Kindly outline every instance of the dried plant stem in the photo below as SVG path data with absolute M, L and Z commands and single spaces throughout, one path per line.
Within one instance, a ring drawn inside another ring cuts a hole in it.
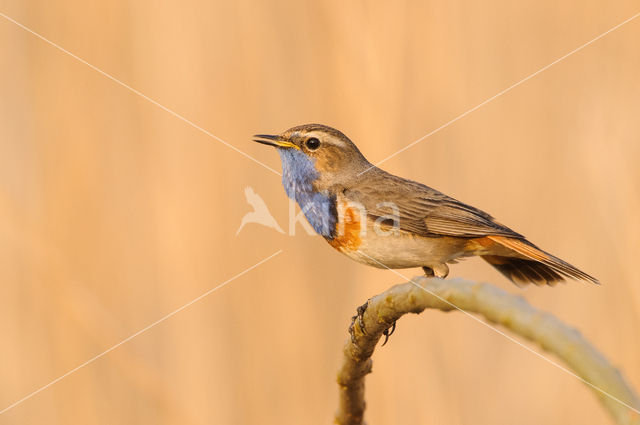
M 344 348 L 344 360 L 338 375 L 339 393 L 339 405 L 334 422 L 341 425 L 362 425 L 365 406 L 364 389 L 364 378 L 371 370 L 371 357 L 385 329 L 406 313 L 419 313 L 428 308 L 450 311 L 459 309 L 471 313 L 476 313 L 491 323 L 498 324 L 527 339 L 538 344 L 545 350 L 558 356 L 574 374 L 591 388 L 617 424 L 640 424 L 640 401 L 638 397 L 624 380 L 620 372 L 615 368 L 576 330 L 566 325 L 550 314 L 537 310 L 520 297 L 509 294 L 493 286 L 456 279 L 447 280 L 419 277 L 407 283 L 397 285 L 369 300 L 368 307 L 363 316 L 366 335 L 356 323 L 354 331 L 354 341 L 348 340 Z

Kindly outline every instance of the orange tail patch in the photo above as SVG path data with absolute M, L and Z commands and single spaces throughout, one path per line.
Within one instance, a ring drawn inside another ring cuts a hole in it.
M 499 236 L 489 236 L 485 238 L 514 252 L 515 256 L 495 255 L 485 255 L 481 257 L 488 262 L 516 284 L 522 284 L 533 283 L 539 285 L 547 284 L 554 285 L 559 281 L 564 281 L 565 277 L 599 284 L 598 280 L 568 263 L 542 250 L 525 240 Z

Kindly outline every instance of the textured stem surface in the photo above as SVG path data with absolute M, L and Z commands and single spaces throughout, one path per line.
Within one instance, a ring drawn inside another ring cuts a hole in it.
M 371 357 L 384 331 L 403 315 L 409 313 L 419 313 L 429 308 L 445 311 L 460 310 L 480 315 L 489 322 L 503 326 L 518 335 L 538 344 L 545 350 L 558 356 L 574 374 L 592 390 L 617 424 L 640 424 L 640 400 L 623 378 L 620 372 L 615 368 L 576 330 L 568 326 L 550 314 L 537 310 L 520 297 L 509 294 L 502 290 L 487 284 L 482 284 L 456 279 L 445 280 L 434 278 L 418 277 L 409 282 L 397 285 L 369 300 L 369 305 L 363 316 L 366 333 L 365 335 L 356 322 L 354 329 L 354 341 L 348 340 L 344 347 L 344 359 L 337 378 L 339 386 L 339 405 L 335 418 L 336 423 L 342 425 L 362 425 L 365 408 L 364 383 L 365 375 L 371 372 Z

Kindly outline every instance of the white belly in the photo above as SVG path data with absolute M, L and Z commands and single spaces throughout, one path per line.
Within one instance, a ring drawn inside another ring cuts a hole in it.
M 463 256 L 462 249 L 452 245 L 451 238 L 429 238 L 416 236 L 402 232 L 396 235 L 367 235 L 362 237 L 360 246 L 354 250 L 345 249 L 340 251 L 356 261 L 380 268 L 393 268 L 434 267 L 440 264 L 446 263 L 456 258 Z
M 349 257 L 359 262 L 380 268 L 392 268 L 435 267 L 465 255 L 464 251 L 465 239 L 448 237 L 422 237 L 388 226 L 384 226 L 369 219 L 353 205 L 343 201 L 337 203 L 338 220 L 337 235 L 334 239 L 328 241 L 332 246 Z

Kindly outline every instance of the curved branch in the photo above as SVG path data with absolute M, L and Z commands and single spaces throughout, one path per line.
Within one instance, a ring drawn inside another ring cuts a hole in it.
M 529 305 L 524 299 L 487 284 L 480 284 L 457 279 L 444 280 L 436 278 L 418 277 L 407 283 L 397 285 L 369 300 L 368 307 L 363 316 L 366 334 L 355 323 L 354 330 L 354 341 L 348 340 L 344 348 L 344 360 L 337 379 L 340 389 L 338 410 L 334 421 L 341 425 L 362 425 L 365 407 L 364 392 L 364 378 L 371 370 L 373 352 L 384 331 L 403 315 L 409 313 L 419 313 L 428 308 L 445 311 L 458 310 L 478 314 L 488 321 L 506 327 L 518 335 L 538 344 L 545 350 L 558 356 L 576 376 L 591 388 L 617 424 L 640 424 L 640 400 L 616 369 L 576 330 L 563 323 L 549 313 L 542 312 Z

